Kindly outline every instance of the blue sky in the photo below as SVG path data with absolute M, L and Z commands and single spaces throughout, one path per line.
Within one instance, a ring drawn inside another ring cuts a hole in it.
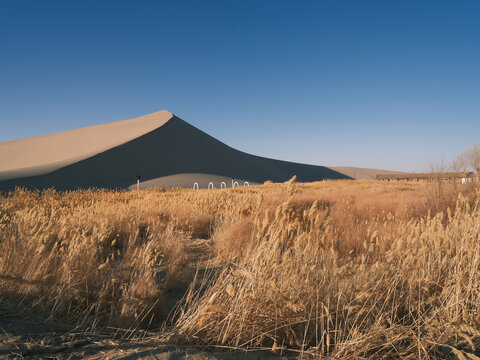
M 1 0 L 0 8 L 0 141 L 37 135 L 134 117 L 165 109 L 231 146 L 256 155 L 321 165 L 357 166 L 410 171 L 426 171 L 431 162 L 447 161 L 464 148 L 480 141 L 480 1 L 365 0 L 297 1 L 41 1 Z

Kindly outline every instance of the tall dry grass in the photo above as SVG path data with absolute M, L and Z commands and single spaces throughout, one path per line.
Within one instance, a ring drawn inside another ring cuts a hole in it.
M 473 359 L 480 354 L 480 213 L 478 189 L 473 185 L 442 184 L 440 193 L 436 183 L 384 183 L 364 181 L 326 181 L 312 184 L 268 184 L 256 187 L 196 192 L 189 190 L 113 192 L 97 190 L 61 194 L 54 191 L 37 193 L 19 190 L 0 199 L 0 295 L 3 300 L 19 302 L 46 315 L 95 328 L 108 325 L 132 328 L 158 328 L 165 325 L 178 341 L 220 345 L 236 348 L 263 348 L 338 358 L 446 358 L 453 356 Z

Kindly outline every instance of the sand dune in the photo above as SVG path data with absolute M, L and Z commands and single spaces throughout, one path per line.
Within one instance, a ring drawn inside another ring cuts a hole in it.
M 389 174 L 398 173 L 397 171 L 385 170 L 368 168 L 352 167 L 329 167 L 333 170 L 343 174 L 354 179 L 361 180 L 376 180 L 376 175 L 381 174 Z
M 183 174 L 178 174 L 166 176 L 145 181 L 142 181 L 139 185 L 140 189 L 144 189 L 156 187 L 161 188 L 170 188 L 174 187 L 193 188 L 195 184 L 200 189 L 212 188 L 216 189 L 247 186 L 254 185 L 258 185 L 259 183 L 242 179 L 209 174 L 195 173 L 181 173 Z M 129 189 L 135 189 L 137 188 L 136 184 L 129 186 Z
M 90 157 L 127 142 L 145 134 L 165 124 L 173 115 L 167 111 L 160 111 L 142 117 L 56 133 L 10 141 L 0 143 L 0 181 L 6 179 L 42 175 Z
M 352 178 L 352 173 L 344 168 L 332 168 L 282 161 L 255 156 L 233 149 L 166 111 L 162 111 L 133 119 L 57 133 L 0 143 L 0 190 L 7 191 L 19 186 L 35 189 L 55 188 L 61 190 L 96 187 L 109 188 L 127 188 L 135 187 L 137 174 L 141 176 L 141 188 L 156 186 L 169 187 L 192 187 L 194 181 L 199 182 L 199 187 L 206 187 L 210 181 L 216 182 L 215 188 L 223 181 L 231 188 L 231 178 L 252 183 L 262 183 L 268 179 L 276 182 L 285 181 L 297 174 L 297 181 L 315 181 L 325 179 L 345 179 Z

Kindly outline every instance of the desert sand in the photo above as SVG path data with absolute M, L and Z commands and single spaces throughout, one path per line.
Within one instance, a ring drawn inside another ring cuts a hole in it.
M 340 167 L 337 166 L 329 168 L 333 170 L 343 174 L 353 179 L 360 180 L 376 180 L 376 175 L 381 174 L 390 174 L 399 173 L 396 171 L 377 169 L 368 168 L 354 167 Z
M 4 142 L 0 142 L 0 181 L 5 179 L 27 177 L 42 175 L 85 159 L 132 140 L 161 126 L 174 116 L 169 112 L 164 110 L 141 117 L 61 132 Z
M 44 189 L 54 187 L 59 190 L 72 190 L 96 187 L 103 188 L 136 188 L 136 177 L 141 175 L 141 188 L 154 187 L 193 187 L 194 182 L 198 182 L 200 188 L 206 188 L 210 182 L 214 183 L 215 188 L 219 188 L 222 182 L 231 187 L 233 178 L 242 186 L 247 180 L 250 184 L 261 183 L 268 180 L 282 183 L 297 174 L 297 180 L 303 182 L 330 179 L 373 178 L 380 170 L 353 168 L 333 168 L 282 161 L 251 155 L 234 149 L 210 136 L 167 111 L 160 111 L 136 118 L 73 130 L 0 143 L 0 191 L 8 191 L 20 186 L 32 189 Z

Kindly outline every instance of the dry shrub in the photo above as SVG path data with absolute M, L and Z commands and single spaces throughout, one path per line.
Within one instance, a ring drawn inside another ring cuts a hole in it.
M 441 343 L 447 348 L 455 344 L 456 333 L 452 330 L 462 326 L 468 337 L 480 336 L 480 211 L 478 196 L 473 208 L 461 194 L 454 211 L 448 210 L 446 223 L 442 212 L 433 217 L 403 221 L 388 250 L 379 253 L 380 239 L 375 231 L 364 243 L 364 251 L 355 258 L 345 258 L 339 255 L 328 236 L 331 225 L 329 216 L 318 216 L 317 204 L 313 204 L 309 211 L 299 216 L 288 201 L 277 208 L 274 222 L 257 221 L 255 233 L 258 243 L 247 255 L 223 271 L 216 283 L 201 297 L 195 298 L 177 324 L 177 333 L 192 341 L 226 345 L 236 347 L 271 347 L 275 349 L 291 347 L 318 355 L 327 355 L 339 358 L 385 358 L 422 355 L 428 356 L 441 351 Z
M 193 209 L 190 207 L 186 207 L 184 205 L 168 209 L 170 221 L 176 224 L 177 228 L 187 232 L 191 233 L 192 237 L 206 239 L 210 238 L 213 231 L 214 221 L 213 214 L 203 212 L 201 209 Z
M 191 235 L 177 229 L 171 224 L 165 224 L 163 218 L 142 207 L 133 194 L 101 191 L 76 192 L 62 195 L 49 191 L 41 195 L 26 193 L 20 190 L 11 197 L 2 199 L 2 209 L 5 213 L 1 221 L 0 260 L 0 288 L 3 296 L 24 301 L 45 313 L 58 317 L 65 317 L 94 327 L 112 324 L 147 327 L 158 326 L 165 318 L 168 312 L 164 307 L 163 292 L 173 287 L 186 289 L 194 271 L 183 250 Z
M 480 314 L 480 216 L 478 186 L 452 184 L 358 181 L 328 181 L 306 184 L 290 182 L 286 184 L 266 184 L 262 186 L 224 190 L 182 190 L 126 192 L 95 190 L 60 193 L 50 190 L 42 193 L 19 190 L 0 198 L 0 298 L 20 302 L 40 313 L 94 328 L 110 325 L 132 328 L 157 328 L 163 325 L 168 313 L 176 303 L 181 304 L 172 318 L 174 332 L 184 341 L 249 348 L 267 346 L 277 350 L 288 349 L 337 358 L 377 358 L 479 356 Z
M 221 258 L 230 259 L 237 257 L 242 257 L 250 246 L 252 245 L 252 239 L 254 227 L 253 219 L 249 218 L 244 218 L 232 223 L 226 223 L 217 229 L 212 239 L 214 243 L 216 255 Z

